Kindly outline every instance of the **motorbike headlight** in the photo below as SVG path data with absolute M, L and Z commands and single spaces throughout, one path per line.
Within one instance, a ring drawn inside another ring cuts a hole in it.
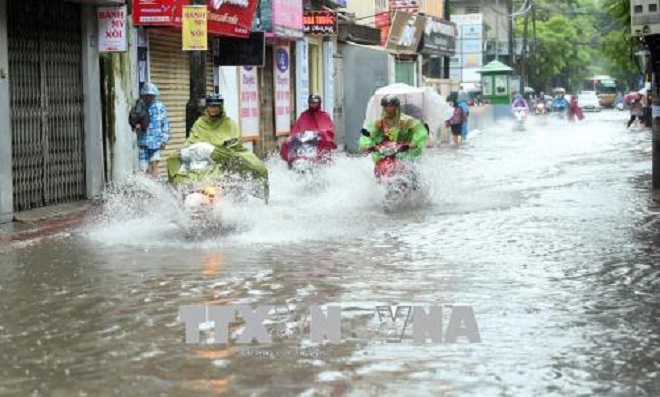
M 396 153 L 396 149 L 393 147 L 385 147 L 380 150 L 380 153 L 386 157 L 394 155 Z

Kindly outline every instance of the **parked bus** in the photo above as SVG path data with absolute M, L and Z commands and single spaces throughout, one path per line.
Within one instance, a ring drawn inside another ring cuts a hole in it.
M 585 80 L 583 86 L 583 91 L 595 91 L 599 99 L 600 105 L 603 107 L 613 108 L 617 92 L 616 80 L 606 75 L 601 75 L 599 76 L 594 76 Z

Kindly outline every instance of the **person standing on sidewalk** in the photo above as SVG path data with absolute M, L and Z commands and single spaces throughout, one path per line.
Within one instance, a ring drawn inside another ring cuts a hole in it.
M 470 108 L 468 102 L 469 98 L 468 94 L 464 91 L 459 91 L 457 98 L 457 106 L 461 108 L 463 115 L 463 122 L 461 126 L 461 141 L 464 142 L 467 140 L 468 130 L 469 126 L 468 123 L 470 112 Z
M 153 83 L 145 83 L 140 91 L 141 100 L 148 114 L 149 125 L 144 125 L 146 121 L 136 123 L 133 127 L 138 136 L 139 158 L 139 163 L 141 171 L 156 175 L 158 170 L 158 164 L 161 158 L 160 151 L 164 149 L 170 137 L 170 127 L 166 108 L 163 103 L 155 98 L 160 95 L 158 89 Z

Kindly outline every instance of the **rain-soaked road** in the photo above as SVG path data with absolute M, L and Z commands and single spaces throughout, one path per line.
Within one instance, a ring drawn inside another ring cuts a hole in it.
M 660 396 L 660 234 L 657 207 L 650 192 L 650 132 L 626 132 L 622 125 L 625 114 L 607 110 L 574 127 L 554 121 L 521 134 L 501 125 L 474 135 L 469 146 L 460 150 L 445 148 L 429 152 L 421 171 L 429 187 L 428 196 L 409 208 L 386 214 L 377 206 L 379 192 L 373 185 L 370 160 L 363 158 L 342 159 L 325 177 L 332 185 L 320 193 L 292 180 L 278 164 L 272 163 L 272 206 L 223 209 L 222 218 L 238 227 L 233 233 L 194 241 L 184 239 L 171 219 L 179 218 L 168 199 L 156 199 L 141 207 L 133 200 L 110 199 L 102 213 L 76 232 L 34 244 L 2 247 L 0 269 L 0 395 L 33 396 Z M 177 317 L 180 305 L 225 305 L 242 303 L 275 305 L 290 310 L 293 337 L 260 346 L 184 345 L 184 327 Z M 381 305 L 445 306 L 445 328 L 452 305 L 472 306 L 482 343 L 469 343 L 466 337 L 450 344 L 413 344 L 409 330 L 401 343 L 385 343 L 374 308 Z M 308 331 L 295 335 L 310 304 L 342 306 L 342 343 L 322 346 L 310 344 Z

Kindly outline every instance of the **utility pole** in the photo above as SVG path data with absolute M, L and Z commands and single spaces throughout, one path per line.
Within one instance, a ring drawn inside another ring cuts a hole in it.
M 508 35 L 509 51 L 508 55 L 509 59 L 509 66 L 513 67 L 514 63 L 514 30 L 513 17 L 508 17 Z M 508 0 L 507 9 L 507 14 L 510 15 L 513 13 L 513 0 Z
M 499 61 L 499 45 L 500 37 L 499 35 L 500 19 L 499 0 L 496 0 L 496 21 L 495 42 L 495 60 Z
M 536 25 L 536 19 L 535 12 L 536 6 L 532 4 L 532 10 L 531 8 L 532 16 L 532 20 L 533 42 L 533 46 L 532 44 L 533 52 L 534 67 L 535 67 L 534 73 L 538 75 L 539 73 L 538 60 L 537 58 L 538 54 L 538 50 L 537 46 L 538 44 L 537 40 Z
M 186 136 L 188 136 L 193 124 L 197 120 L 201 113 L 205 97 L 206 83 L 205 67 L 206 55 L 206 51 L 190 51 L 190 73 L 189 86 L 190 97 L 186 107 Z M 206 5 L 206 0 L 192 0 L 190 5 Z
M 653 189 L 660 189 L 660 114 L 652 112 L 653 125 L 652 130 L 652 183 Z M 658 76 L 660 72 L 660 38 L 657 36 L 649 36 L 645 38 L 651 53 L 651 64 L 653 75 Z M 652 88 L 653 108 L 656 109 L 660 106 L 660 81 L 656 77 Z
M 444 57 L 443 60 L 443 78 L 445 79 L 449 79 L 450 77 L 450 57 Z M 443 18 L 447 21 L 451 20 L 450 19 L 450 0 L 444 0 L 444 5 Z
M 520 71 L 521 72 L 520 79 L 520 89 L 519 93 L 524 96 L 524 90 L 526 86 L 526 76 L 527 72 L 526 70 L 527 56 L 528 32 L 529 18 L 530 12 L 526 12 L 525 15 L 524 25 L 523 40 L 522 48 L 521 52 Z M 533 6 L 532 0 L 528 0 L 532 8 Z

